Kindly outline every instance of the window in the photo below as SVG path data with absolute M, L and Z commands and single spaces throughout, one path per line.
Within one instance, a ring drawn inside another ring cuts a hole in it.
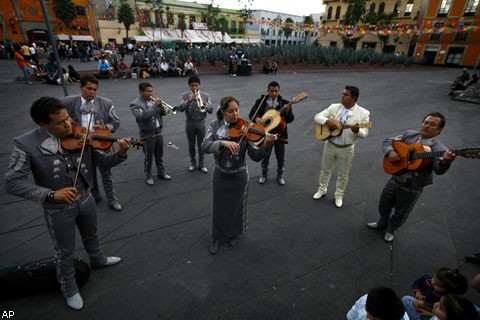
M 467 39 L 468 33 L 466 32 L 458 32 L 455 34 L 455 38 L 454 41 L 466 41 Z
M 329 7 L 328 9 L 327 20 L 331 20 L 332 19 L 332 15 L 333 7 Z
M 337 6 L 335 15 L 335 19 L 338 19 L 336 20 L 340 19 L 341 9 L 341 7 L 339 6 Z
M 398 16 L 400 12 L 400 10 L 401 2 L 399 1 L 397 1 L 394 6 L 393 13 L 396 15 L 394 16 Z
M 379 14 L 383 13 L 385 9 L 385 3 L 383 2 L 381 3 L 380 3 L 378 11 Z
M 375 3 L 372 3 L 370 4 L 369 13 L 374 13 L 375 11 Z
M 441 0 L 441 1 L 437 15 L 439 17 L 445 17 L 448 15 L 452 2 L 452 0 Z
M 413 0 L 409 0 L 407 3 L 406 8 L 405 6 L 404 16 L 407 16 L 405 17 L 411 16 L 411 15 L 413 8 Z
M 434 33 L 430 34 L 430 41 L 440 41 L 441 39 L 441 33 Z
M 234 20 L 230 21 L 230 27 L 231 33 L 237 33 L 237 25 L 236 21 L 232 21 Z
M 474 16 L 477 10 L 478 10 L 480 0 L 469 0 L 468 1 L 465 8 L 464 15 L 465 16 Z
M 76 11 L 77 15 L 81 15 L 86 16 L 86 12 L 85 8 L 80 6 L 76 6 L 75 9 L 76 7 Z

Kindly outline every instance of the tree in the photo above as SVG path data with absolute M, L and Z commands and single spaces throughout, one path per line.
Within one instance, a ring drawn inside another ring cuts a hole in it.
M 237 0 L 237 1 L 241 7 L 241 8 L 239 11 L 240 18 L 243 20 L 243 23 L 245 27 L 244 32 L 246 33 L 247 30 L 246 27 L 248 19 L 250 18 L 252 14 L 252 10 L 251 8 L 254 0 Z
M 117 18 L 119 22 L 124 24 L 126 31 L 126 36 L 127 40 L 129 38 L 128 33 L 129 35 L 130 26 L 135 23 L 135 17 L 134 12 L 130 4 L 123 0 L 119 8 Z
M 211 0 L 210 4 L 207 5 L 207 10 L 206 17 L 208 28 L 211 30 L 217 30 L 219 23 L 218 21 L 221 10 L 220 9 L 214 2 L 214 0 Z
M 58 19 L 62 20 L 66 28 L 70 39 L 71 39 L 71 24 L 73 20 L 77 17 L 77 14 L 75 6 L 72 2 L 71 0 L 54 0 L 53 5 L 53 9 L 55 14 Z
M 304 23 L 306 29 L 305 34 L 306 36 L 305 39 L 307 45 L 309 41 L 309 37 L 311 34 L 310 29 L 314 24 L 313 18 L 310 16 L 305 16 L 304 19 L 303 23 Z
M 347 10 L 345 14 L 345 20 L 344 24 L 349 25 L 354 25 L 358 23 L 365 15 L 366 9 L 366 0 L 348 0 L 348 5 Z
M 288 39 L 291 35 L 293 32 L 294 21 L 289 16 L 287 19 L 286 17 L 285 23 L 282 28 L 284 34 L 286 39 L 288 45 Z
M 178 27 L 181 31 L 181 36 L 183 39 L 184 35 L 184 31 L 185 31 L 187 27 L 185 21 L 185 14 L 181 13 L 179 13 L 178 16 Z

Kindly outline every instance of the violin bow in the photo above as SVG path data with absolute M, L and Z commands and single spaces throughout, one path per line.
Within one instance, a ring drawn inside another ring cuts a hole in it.
M 83 159 L 85 147 L 86 147 L 86 143 L 90 129 L 91 122 L 93 117 L 92 113 L 89 113 L 90 115 L 88 122 L 87 129 L 86 127 L 86 132 L 83 139 L 83 145 L 82 145 L 80 157 L 77 164 L 77 168 L 75 176 L 73 188 L 74 187 L 75 189 L 78 181 L 79 174 L 81 167 L 81 163 Z
M 266 95 L 264 95 L 256 110 L 252 117 L 252 119 L 255 119 L 260 107 L 263 103 L 268 95 L 267 93 Z M 246 135 L 247 131 L 245 130 L 243 133 L 243 134 L 239 140 L 239 144 L 241 143 Z M 250 120 L 247 124 L 247 126 L 250 126 L 250 122 L 251 124 L 253 120 Z

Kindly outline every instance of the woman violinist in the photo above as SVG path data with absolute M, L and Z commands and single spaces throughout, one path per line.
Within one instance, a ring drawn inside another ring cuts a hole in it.
M 259 147 L 242 135 L 237 138 L 229 137 L 229 127 L 235 127 L 240 119 L 239 101 L 234 96 L 228 96 L 221 99 L 219 108 L 217 112 L 217 119 L 211 122 L 207 133 L 202 143 L 202 148 L 206 154 L 214 153 L 215 165 L 213 176 L 213 202 L 212 237 L 209 250 L 212 255 L 217 253 L 220 242 L 226 240 L 230 246 L 236 246 L 237 236 L 245 232 L 247 227 L 247 205 L 248 183 L 249 178 L 246 163 L 246 153 L 248 152 L 249 157 L 256 162 L 261 161 L 275 141 L 276 136 L 266 133 L 263 145 Z

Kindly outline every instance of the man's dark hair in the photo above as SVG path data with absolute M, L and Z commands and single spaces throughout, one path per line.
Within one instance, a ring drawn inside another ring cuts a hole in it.
M 393 290 L 389 288 L 385 287 L 376 287 L 371 289 L 368 293 L 365 309 L 369 313 L 375 317 L 384 320 L 401 320 L 405 313 L 405 309 L 403 304 L 401 300 Z
M 440 124 L 440 128 L 443 129 L 446 123 L 446 119 L 444 115 L 439 112 L 433 112 L 428 114 L 423 118 L 422 122 L 425 121 L 426 118 L 430 116 L 440 118 L 441 120 Z
M 351 96 L 355 98 L 355 103 L 358 99 L 359 95 L 359 91 L 358 87 L 348 85 L 345 87 L 345 91 L 346 90 L 350 91 Z
M 269 83 L 267 89 L 270 89 L 270 87 L 279 87 L 280 89 L 280 86 L 278 82 L 274 81 L 273 81 Z
M 89 82 L 99 85 L 98 79 L 91 75 L 85 75 L 87 76 L 83 76 L 80 78 L 80 82 L 81 86 L 86 86 L 87 84 L 87 82 Z
M 188 81 L 188 85 L 193 84 L 191 83 L 196 83 L 200 84 L 200 78 L 197 76 L 193 76 L 189 77 Z
M 48 124 L 51 121 L 50 114 L 58 114 L 61 110 L 66 108 L 62 102 L 56 98 L 52 97 L 42 97 L 34 101 L 30 109 L 30 113 L 31 117 L 36 124 L 40 125 L 40 123 Z
M 139 90 L 140 92 L 144 92 L 147 88 L 151 87 L 153 88 L 152 84 L 148 82 L 141 82 L 139 85 Z

